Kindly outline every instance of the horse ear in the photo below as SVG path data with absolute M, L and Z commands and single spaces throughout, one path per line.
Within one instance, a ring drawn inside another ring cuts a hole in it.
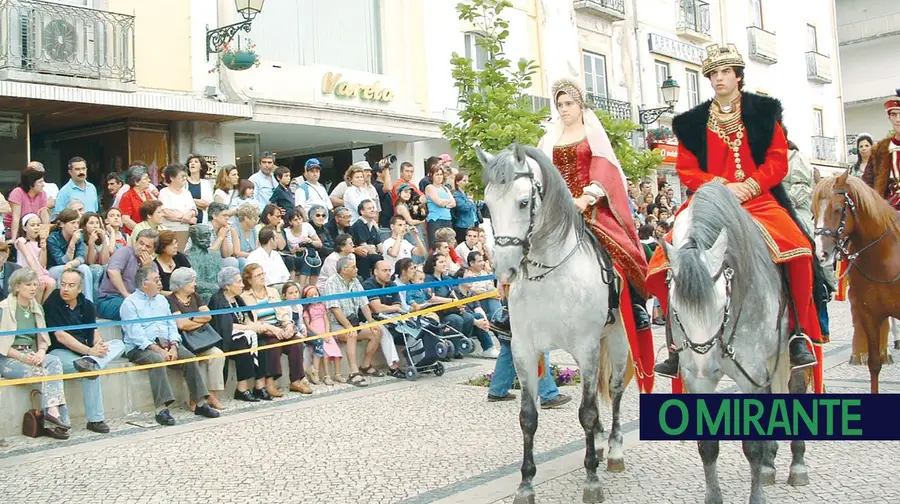
M 513 146 L 513 151 L 515 158 L 518 163 L 525 163 L 526 159 L 526 154 L 525 149 L 523 145 L 517 142 Z
M 836 182 L 836 184 L 838 184 L 842 186 L 845 186 L 850 175 L 850 171 L 851 170 L 847 169 L 841 175 L 837 177 Z
M 728 243 L 728 239 L 726 231 L 723 229 L 712 246 L 705 252 L 706 263 L 711 275 L 717 274 L 721 268 L 724 261 Z
M 658 241 L 659 247 L 661 247 L 663 251 L 664 256 L 672 269 L 672 273 L 676 273 L 675 268 L 676 270 L 675 262 L 673 259 L 676 252 L 676 249 L 664 239 L 659 239 Z
M 489 153 L 485 151 L 479 146 L 476 145 L 475 148 L 476 155 L 480 163 L 485 167 L 494 159 L 494 156 Z

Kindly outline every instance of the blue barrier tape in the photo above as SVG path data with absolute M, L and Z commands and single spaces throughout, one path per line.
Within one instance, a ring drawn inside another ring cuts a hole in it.
M 261 303 L 252 306 L 220 309 L 201 312 L 195 312 L 136 319 L 132 321 L 111 321 L 86 324 L 50 327 L 38 330 L 32 329 L 20 329 L 8 331 L 0 331 L 0 337 L 12 336 L 42 332 L 68 331 L 127 325 L 138 322 L 142 323 L 174 320 L 193 317 L 198 313 L 207 316 L 243 312 L 265 308 L 274 308 L 316 303 L 349 298 L 379 296 L 404 291 L 425 289 L 443 286 L 453 286 L 465 283 L 497 279 L 494 275 L 483 275 L 483 276 L 458 279 L 451 279 L 434 282 L 396 286 L 385 288 L 329 295 L 272 303 Z

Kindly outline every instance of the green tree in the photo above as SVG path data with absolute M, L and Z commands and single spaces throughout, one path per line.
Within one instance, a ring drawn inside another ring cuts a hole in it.
M 604 110 L 596 110 L 595 112 L 605 129 L 612 145 L 615 154 L 626 176 L 630 180 L 640 179 L 648 175 L 662 164 L 663 156 L 660 152 L 643 149 L 639 150 L 634 147 L 631 141 L 632 133 L 641 127 L 635 123 L 627 119 L 616 118 Z
M 541 123 L 550 114 L 546 108 L 534 112 L 526 92 L 532 85 L 532 78 L 538 68 L 534 61 L 521 59 L 515 67 L 504 52 L 504 44 L 509 35 L 509 22 L 500 16 L 503 10 L 512 6 L 510 0 L 471 0 L 470 2 L 457 4 L 459 19 L 471 23 L 481 35 L 476 38 L 476 44 L 488 57 L 482 70 L 473 69 L 472 60 L 454 52 L 451 59 L 452 75 L 459 93 L 459 121 L 442 125 L 442 131 L 456 154 L 456 162 L 469 173 L 472 190 L 476 197 L 481 197 L 483 189 L 481 182 L 481 166 L 473 149 L 477 145 L 488 152 L 495 153 L 515 142 L 535 146 L 543 134 Z

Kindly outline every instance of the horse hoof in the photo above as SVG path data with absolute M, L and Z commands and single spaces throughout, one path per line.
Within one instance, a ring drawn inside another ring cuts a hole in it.
M 517 493 L 514 499 L 513 504 L 535 504 L 535 494 L 533 490 L 529 490 L 528 492 L 517 492 Z
M 760 475 L 760 479 L 761 485 L 766 486 L 771 486 L 775 485 L 776 481 L 776 474 L 774 470 L 763 470 Z
M 602 461 L 605 457 L 605 448 L 600 448 L 596 450 L 598 460 Z
M 723 504 L 723 499 L 720 493 L 719 495 L 707 496 L 705 499 L 704 504 Z
M 612 472 L 625 472 L 625 464 L 624 459 L 613 459 L 611 458 L 607 460 L 607 471 Z
M 791 471 L 788 480 L 788 484 L 792 486 L 805 486 L 809 484 L 809 478 L 808 473 L 805 469 L 801 471 Z
M 599 486 L 592 488 L 586 487 L 583 492 L 583 497 L 582 502 L 589 504 L 602 503 L 605 499 L 603 488 Z

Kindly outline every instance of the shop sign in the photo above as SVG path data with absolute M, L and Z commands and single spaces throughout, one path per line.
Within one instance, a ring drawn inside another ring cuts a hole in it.
M 652 150 L 659 151 L 664 157 L 663 164 L 667 164 L 674 165 L 677 159 L 678 144 L 658 143 L 653 143 L 652 146 Z
M 396 98 L 393 90 L 383 85 L 381 81 L 376 80 L 373 84 L 358 83 L 349 81 L 343 78 L 343 74 L 339 73 L 326 72 L 322 79 L 322 92 L 326 95 L 332 94 L 335 96 L 345 98 L 357 98 L 368 101 L 383 102 L 391 102 Z

